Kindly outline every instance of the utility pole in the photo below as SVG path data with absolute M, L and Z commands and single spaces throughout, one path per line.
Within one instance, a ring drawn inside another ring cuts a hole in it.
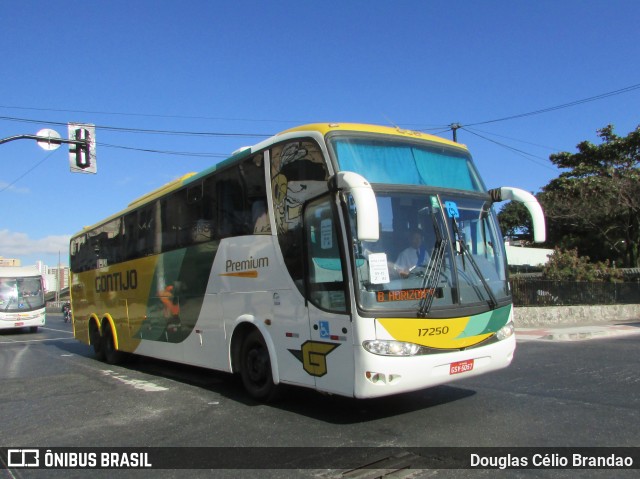
M 454 142 L 458 142 L 457 139 L 457 130 L 463 127 L 462 126 L 462 125 L 458 123 L 452 123 L 450 126 L 453 136 L 453 140 Z

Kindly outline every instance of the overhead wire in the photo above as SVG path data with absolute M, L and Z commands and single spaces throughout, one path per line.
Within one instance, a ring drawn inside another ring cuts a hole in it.
M 202 131 L 184 131 L 170 130 L 150 129 L 134 128 L 118 127 L 106 125 L 95 125 L 95 128 L 105 131 L 121 132 L 126 133 L 161 134 L 164 135 L 216 137 L 243 137 L 266 138 L 272 136 L 271 134 L 257 133 L 214 132 Z M 0 120 L 13 121 L 17 122 L 43 124 L 66 127 L 68 123 L 50 121 L 0 116 Z
M 524 113 L 484 121 L 463 125 L 466 126 L 475 126 L 521 118 L 536 115 L 570 107 L 602 99 L 640 89 L 640 84 L 636 84 L 608 92 L 585 98 L 547 108 L 540 109 Z
M 115 145 L 98 142 L 97 146 L 133 151 L 137 151 L 149 153 L 169 155 L 194 157 L 211 158 L 219 158 L 223 159 L 229 157 L 229 154 L 219 153 L 191 152 L 186 152 L 167 150 L 161 150 L 145 148 L 139 148 L 120 145 Z
M 128 116 L 135 117 L 164 118 L 205 120 L 224 121 L 235 121 L 263 123 L 280 123 L 291 124 L 304 123 L 304 121 L 296 120 L 268 119 L 244 118 L 217 117 L 189 115 L 176 115 L 140 113 L 114 112 L 87 110 L 56 109 L 50 108 L 25 107 L 5 105 L 0 105 L 0 109 L 12 109 L 51 112 L 76 113 L 99 115 Z
M 549 165 L 535 160 L 535 158 L 545 161 L 545 159 L 543 158 L 524 151 L 511 146 L 486 137 L 472 130 L 465 127 L 461 127 L 459 128 L 471 134 L 490 142 L 500 146 L 513 152 L 517 154 L 525 159 L 545 168 L 555 171 L 557 169 Z
M 520 139 L 498 134 L 493 132 L 488 132 L 488 131 L 475 128 L 469 128 L 467 125 L 465 128 L 472 131 L 494 136 L 507 139 L 518 142 L 542 148 L 556 152 L 561 151 L 561 148 L 553 147 Z
M 532 116 L 571 107 L 625 93 L 640 89 L 640 84 L 635 84 L 623 88 L 581 99 L 554 106 L 514 115 L 467 124 L 454 123 L 450 125 L 449 129 L 442 132 L 451 131 L 455 129 L 461 129 L 480 138 L 498 145 L 511 151 L 521 156 L 526 159 L 546 168 L 556 170 L 549 165 L 536 162 L 533 158 L 543 159 L 535 155 L 486 137 L 478 133 L 480 130 L 469 128 L 470 127 L 505 121 Z M 542 146 L 557 151 L 560 149 Z M 527 142 L 510 138 L 511 139 L 517 141 Z M 501 135 L 494 134 L 496 137 Z M 491 134 L 486 131 L 485 134 Z
M 623 88 L 550 107 L 519 114 L 467 124 L 455 124 L 455 129 L 461 129 L 484 140 L 491 142 L 516 153 L 524 158 L 547 168 L 552 167 L 532 160 L 539 157 L 497 141 L 480 134 L 477 129 L 469 128 L 475 126 L 517 119 L 558 110 L 640 89 L 640 84 L 635 84 Z M 107 125 L 95 125 L 99 130 L 124 133 L 205 137 L 254 138 L 268 138 L 273 134 L 251 133 L 199 131 L 186 131 L 119 127 Z M 200 119 L 234 121 L 277 122 L 290 122 L 283 120 L 238 119 L 217 117 L 204 117 L 181 115 L 170 115 L 112 112 L 84 110 L 74 110 L 9 106 L 0 105 L 0 108 L 42 111 L 67 112 L 77 112 L 95 114 L 132 116 L 168 118 Z M 182 156 L 217 158 L 223 158 L 229 155 L 216 153 L 175 151 L 133 147 L 103 143 L 99 143 L 100 146 L 159 154 Z M 66 127 L 68 123 L 6 116 L 0 116 L 0 120 L 37 124 L 42 124 Z M 428 128 L 419 131 L 429 131 L 436 135 L 440 135 L 453 130 L 453 124 L 447 128 L 443 127 Z
M 16 183 L 41 165 L 55 152 L 52 150 L 51 152 L 27 170 L 21 175 L 0 189 L 0 193 L 2 193 L 11 187 Z

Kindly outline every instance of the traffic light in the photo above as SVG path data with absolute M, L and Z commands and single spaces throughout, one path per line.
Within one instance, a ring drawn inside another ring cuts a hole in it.
M 69 149 L 69 160 L 71 172 L 90 173 L 97 173 L 95 130 L 95 125 L 91 124 L 75 123 L 68 123 L 69 140 L 71 141 Z

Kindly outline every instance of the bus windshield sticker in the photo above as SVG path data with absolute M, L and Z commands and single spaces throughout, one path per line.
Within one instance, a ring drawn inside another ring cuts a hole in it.
M 332 223 L 331 219 L 323 219 L 321 222 L 321 249 L 325 250 L 333 247 L 332 227 Z
M 369 275 L 371 284 L 380 284 L 389 283 L 390 281 L 387 259 L 386 253 L 372 253 L 368 255 L 369 265 Z
M 459 217 L 459 213 L 458 208 L 456 203 L 452 201 L 448 201 L 444 203 L 447 211 L 448 216 L 452 218 L 457 218 Z

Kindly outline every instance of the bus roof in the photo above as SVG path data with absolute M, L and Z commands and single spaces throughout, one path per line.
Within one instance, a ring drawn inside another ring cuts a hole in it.
M 382 134 L 415 139 L 420 139 L 435 142 L 462 149 L 467 150 L 466 145 L 422 132 L 405 129 L 398 127 L 392 127 L 368 124 L 352 123 L 315 123 L 300 126 L 289 129 L 277 134 L 274 138 L 284 134 L 305 131 L 317 131 L 324 135 L 332 132 L 345 131 Z
M 134 207 L 146 203 L 151 200 L 162 195 L 166 192 L 172 191 L 173 190 L 185 183 L 185 181 L 195 175 L 197 174 L 193 172 L 192 173 L 188 173 L 179 178 L 172 181 L 140 197 L 129 203 L 128 207 Z
M 230 157 L 197 173 L 188 173 L 130 202 L 126 208 L 117 212 L 110 216 L 101 220 L 90 226 L 86 226 L 72 237 L 76 236 L 105 223 L 127 212 L 145 204 L 158 197 L 177 189 L 182 186 L 195 181 L 217 170 L 233 164 L 270 145 L 279 141 L 280 137 L 291 133 L 318 132 L 324 136 L 333 132 L 351 132 L 380 134 L 428 141 L 456 148 L 468 152 L 466 145 L 422 132 L 393 127 L 358 123 L 311 123 L 285 130 L 251 147 L 243 147 L 233 152 Z

